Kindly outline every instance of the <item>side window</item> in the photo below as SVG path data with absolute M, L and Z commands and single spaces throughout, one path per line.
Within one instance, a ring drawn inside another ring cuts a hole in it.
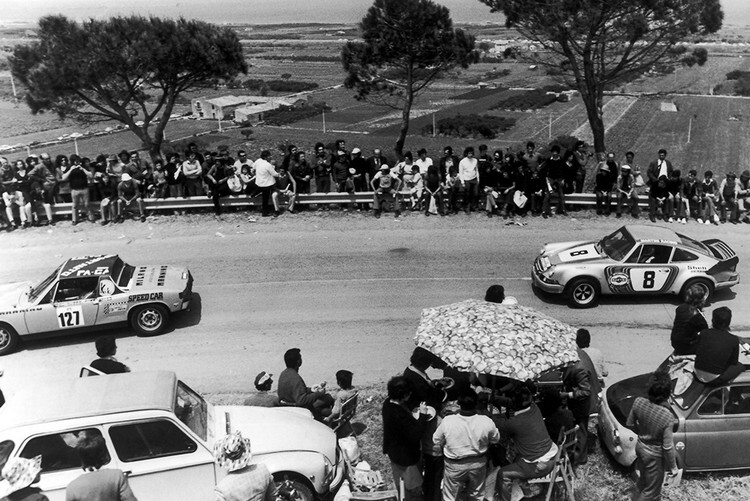
M 635 263 L 639 262 L 639 257 L 643 248 L 643 246 L 640 246 L 636 247 L 628 258 L 626 262 L 631 263 Z
M 669 262 L 670 254 L 671 256 L 672 247 L 668 246 L 647 244 L 642 246 L 642 251 L 638 259 L 638 263 L 643 264 L 665 264 Z
M 672 258 L 672 262 L 687 262 L 697 260 L 698 256 L 690 252 L 680 248 L 675 248 L 674 254 Z
M 725 414 L 750 414 L 750 385 L 746 385 L 742 386 L 732 386 L 729 390 L 727 402 L 725 409 Z
M 55 302 L 61 302 L 87 299 L 95 296 L 99 280 L 99 277 L 78 277 L 60 280 L 55 297 Z
M 722 415 L 722 397 L 723 389 L 719 388 L 710 393 L 698 409 L 698 414 L 703 415 Z
M 95 427 L 67 432 L 45 435 L 32 438 L 21 451 L 20 456 L 31 459 L 38 455 L 42 455 L 42 472 L 51 472 L 68 469 L 80 469 L 81 465 L 78 454 L 75 448 L 79 441 L 85 437 L 92 436 L 101 436 L 101 432 Z
M 186 454 L 194 452 L 197 448 L 197 444 L 176 425 L 168 420 L 159 420 L 112 426 L 109 430 L 109 434 L 118 457 L 124 462 L 130 462 L 151 459 L 180 454 Z

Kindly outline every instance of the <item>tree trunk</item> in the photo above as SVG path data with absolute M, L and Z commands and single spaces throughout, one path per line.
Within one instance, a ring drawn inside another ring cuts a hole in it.
M 595 152 L 598 154 L 606 152 L 605 141 L 605 132 L 603 120 L 603 93 L 597 89 L 590 89 L 586 92 L 582 92 L 581 96 L 585 106 L 590 127 L 592 131 Z
M 407 94 L 402 112 L 402 121 L 398 139 L 397 139 L 394 150 L 399 159 L 402 158 L 404 145 L 409 128 L 410 114 L 414 98 L 412 92 L 409 90 Z

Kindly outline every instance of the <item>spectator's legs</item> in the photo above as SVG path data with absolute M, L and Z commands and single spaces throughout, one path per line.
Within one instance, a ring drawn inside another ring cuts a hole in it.
M 602 215 L 603 196 L 601 192 L 597 191 L 596 191 L 595 195 L 596 199 L 595 204 L 596 210 L 596 214 L 598 215 Z
M 640 213 L 639 202 L 639 198 L 635 191 L 630 196 L 631 217 L 638 218 Z
M 79 190 L 74 190 L 71 192 L 72 206 L 71 204 L 72 210 L 72 224 L 74 225 L 78 224 L 78 213 L 81 208 L 81 199 L 79 196 Z
M 609 216 L 611 212 L 611 195 L 610 193 L 606 193 L 603 197 L 603 213 L 605 216 Z

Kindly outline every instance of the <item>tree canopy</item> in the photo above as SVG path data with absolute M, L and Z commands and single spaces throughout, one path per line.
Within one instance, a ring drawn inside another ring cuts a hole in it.
M 657 63 L 677 57 L 671 47 L 692 34 L 717 32 L 723 23 L 723 13 L 719 0 L 479 0 L 506 16 L 506 26 L 514 28 L 540 48 L 533 57 L 538 64 L 556 67 L 581 92 L 594 138 L 596 152 L 604 151 L 604 127 L 602 119 L 603 93 L 606 87 L 620 83 L 649 70 Z
M 247 72 L 247 67 L 237 35 L 230 29 L 195 20 L 130 17 L 114 17 L 107 20 L 90 20 L 81 24 L 60 15 L 41 17 L 39 22 L 38 41 L 16 47 L 10 60 L 12 74 L 26 87 L 26 100 L 32 112 L 53 111 L 63 117 L 69 116 L 85 122 L 116 120 L 126 125 L 137 135 L 153 157 L 159 156 L 165 127 L 172 112 L 176 99 L 181 93 Z
M 457 66 L 466 67 L 477 59 L 474 49 L 474 37 L 458 29 L 454 29 L 448 9 L 429 0 L 375 0 L 359 25 L 363 42 L 348 42 L 342 50 L 342 62 L 347 75 L 345 82 L 347 88 L 357 89 L 357 97 L 402 110 L 402 125 L 395 147 L 397 154 L 401 155 L 409 127 L 410 113 L 415 97 L 444 72 Z

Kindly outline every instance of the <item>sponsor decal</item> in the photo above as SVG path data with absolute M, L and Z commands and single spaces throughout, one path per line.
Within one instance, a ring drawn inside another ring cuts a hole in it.
M 84 318 L 81 306 L 68 306 L 64 307 L 60 307 L 56 308 L 58 322 L 59 328 L 67 328 L 76 327 L 84 325 Z
M 627 285 L 629 282 L 629 278 L 627 274 L 623 273 L 615 273 L 610 276 L 608 281 L 612 286 L 617 287 L 621 287 Z
M 7 315 L 21 313 L 26 313 L 38 311 L 43 310 L 40 306 L 35 308 L 30 308 L 26 309 L 14 310 L 4 311 L 0 312 L 0 315 Z
M 698 266 L 688 265 L 687 268 L 688 272 L 689 271 L 703 272 L 707 270 L 707 267 L 705 266 Z
M 135 302 L 151 300 L 163 300 L 163 292 L 155 292 L 157 293 L 140 294 L 134 295 L 129 295 L 127 302 Z
M 68 277 L 72 275 L 80 276 L 99 275 L 106 274 L 108 270 L 108 267 L 98 267 L 94 270 L 87 270 L 84 268 L 90 267 L 99 262 L 112 257 L 113 256 L 99 256 L 82 262 L 60 273 L 61 277 Z
M 127 310 L 127 303 L 123 302 L 118 303 L 114 303 L 106 304 L 103 307 L 103 311 L 104 315 L 109 315 L 123 312 Z

